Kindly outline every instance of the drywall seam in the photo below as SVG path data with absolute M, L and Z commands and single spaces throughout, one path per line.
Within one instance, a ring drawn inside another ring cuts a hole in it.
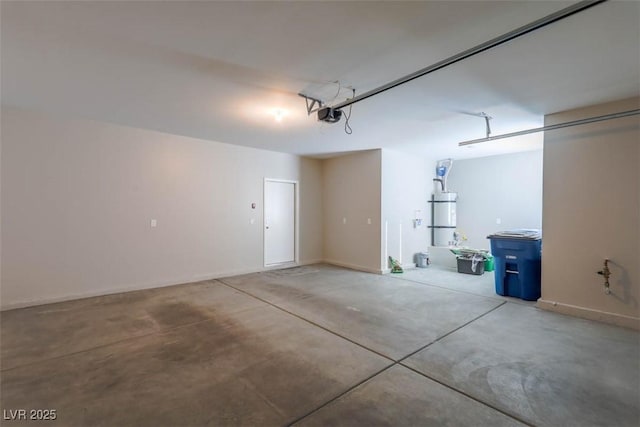
M 606 323 L 638 330 L 640 330 L 640 318 L 602 311 L 548 300 L 539 299 L 536 305 L 539 308 L 558 313 Z

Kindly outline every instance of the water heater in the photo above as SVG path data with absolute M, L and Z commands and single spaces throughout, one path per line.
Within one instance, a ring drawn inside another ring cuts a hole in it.
M 435 192 L 432 198 L 432 216 L 433 220 L 432 229 L 432 241 L 433 246 L 449 246 L 454 244 L 454 233 L 456 229 L 456 211 L 457 193 L 453 192 Z
M 453 159 L 445 159 L 437 162 L 436 169 L 436 177 L 433 181 L 437 184 L 434 192 L 430 201 L 432 210 L 432 223 L 430 227 L 432 231 L 432 246 L 449 246 L 454 244 L 454 233 L 456 229 L 456 211 L 457 193 L 447 191 L 447 178 L 453 163 Z

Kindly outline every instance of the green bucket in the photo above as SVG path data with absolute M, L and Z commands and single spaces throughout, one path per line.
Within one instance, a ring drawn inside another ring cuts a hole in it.
M 484 271 L 487 272 L 491 272 L 495 270 L 494 256 L 487 254 L 484 263 Z

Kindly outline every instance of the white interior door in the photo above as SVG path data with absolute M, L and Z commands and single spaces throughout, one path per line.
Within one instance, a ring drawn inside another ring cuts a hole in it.
M 264 207 L 264 227 L 265 245 L 264 250 L 265 265 L 269 265 L 295 262 L 296 220 L 296 184 L 292 182 L 275 181 L 265 180 Z

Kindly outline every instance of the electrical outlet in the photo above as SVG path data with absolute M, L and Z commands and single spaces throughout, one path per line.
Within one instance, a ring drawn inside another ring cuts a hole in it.
M 496 218 L 496 224 L 500 225 L 501 223 L 501 218 Z
M 152 228 L 157 227 L 157 220 L 155 219 L 151 219 L 150 224 L 150 225 Z

